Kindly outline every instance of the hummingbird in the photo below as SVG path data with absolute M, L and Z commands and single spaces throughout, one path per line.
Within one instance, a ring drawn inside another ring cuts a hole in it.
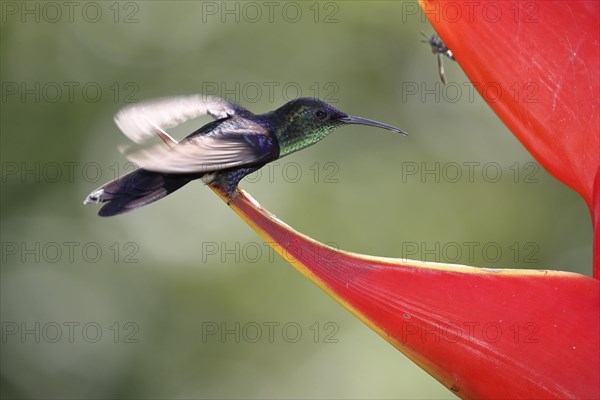
M 429 36 L 422 31 L 421 30 L 421 34 L 427 39 L 421 41 L 427 43 L 431 46 L 432 52 L 437 55 L 438 66 L 440 78 L 443 84 L 446 84 L 447 82 L 444 69 L 443 60 L 443 55 L 454 61 L 455 61 L 452 51 L 448 49 L 448 48 L 439 36 L 435 33 Z
M 236 188 L 241 179 L 259 169 L 268 163 L 315 144 L 339 126 L 353 124 L 366 125 L 385 129 L 406 136 L 403 130 L 377 121 L 349 115 L 316 98 L 299 98 L 288 102 L 276 110 L 262 114 L 255 114 L 235 103 L 217 97 L 201 95 L 193 95 L 161 98 L 129 105 L 121 109 L 114 117 L 115 122 L 122 132 L 134 142 L 140 144 L 147 143 L 151 137 L 158 137 L 160 141 L 145 147 L 121 150 L 129 160 L 137 164 L 139 168 L 100 187 L 86 197 L 83 204 L 94 204 L 105 203 L 99 211 L 99 216 L 112 216 L 131 211 L 156 201 L 174 192 L 191 181 L 199 179 L 222 190 L 231 203 L 237 193 Z M 164 130 L 176 126 L 186 121 L 208 113 L 214 120 L 199 128 L 180 141 L 175 140 Z

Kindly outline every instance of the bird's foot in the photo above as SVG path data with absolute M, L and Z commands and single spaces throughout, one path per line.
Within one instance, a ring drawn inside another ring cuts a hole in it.
M 233 201 L 240 195 L 240 192 L 238 188 L 236 187 L 232 192 L 228 194 L 227 199 L 227 205 L 230 206 Z
M 222 196 L 226 198 L 228 207 L 232 203 L 239 194 L 239 190 L 237 189 L 237 185 L 231 186 L 231 182 L 225 181 L 214 181 L 209 184 L 220 192 Z

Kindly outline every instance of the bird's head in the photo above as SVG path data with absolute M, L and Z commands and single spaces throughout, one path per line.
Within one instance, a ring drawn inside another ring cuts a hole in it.
M 313 98 L 298 98 L 287 103 L 273 112 L 276 121 L 276 134 L 280 147 L 280 155 L 282 156 L 312 145 L 326 136 L 339 126 L 351 124 L 367 125 L 381 128 L 405 135 L 404 131 L 395 127 L 375 121 L 359 117 L 350 116 L 321 100 Z

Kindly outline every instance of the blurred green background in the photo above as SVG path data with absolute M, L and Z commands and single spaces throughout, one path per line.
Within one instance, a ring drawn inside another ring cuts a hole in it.
M 283 159 L 241 183 L 265 207 L 299 231 L 343 249 L 373 255 L 452 262 L 477 266 L 558 269 L 591 274 L 591 222 L 583 200 L 545 173 L 474 91 L 458 66 L 446 59 L 447 87 L 440 85 L 436 61 L 427 44 L 421 43 L 420 31 L 433 32 L 415 3 L 395 1 L 313 2 L 139 2 L 3 2 L 1 32 L 1 141 L 2 175 L 1 206 L 2 264 L 0 272 L 2 338 L 0 394 L 5 398 L 453 398 L 452 394 L 282 260 L 210 190 L 196 183 L 157 203 L 121 217 L 100 219 L 95 207 L 81 205 L 87 193 L 131 167 L 116 148 L 127 141 L 111 120 L 115 112 L 127 102 L 162 96 L 205 92 L 227 97 L 258 113 L 269 111 L 297 96 L 318 96 L 346 112 L 396 125 L 411 133 L 407 138 L 366 127 L 343 127 L 312 148 Z M 209 119 L 203 119 L 174 130 L 178 138 Z

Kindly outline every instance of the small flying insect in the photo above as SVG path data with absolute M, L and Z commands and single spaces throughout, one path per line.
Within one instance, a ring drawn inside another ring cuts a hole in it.
M 427 43 L 431 46 L 432 52 L 437 55 L 438 66 L 440 78 L 443 84 L 447 84 L 442 56 L 445 56 L 454 61 L 455 61 L 452 51 L 448 49 L 448 48 L 438 35 L 434 33 L 430 37 L 421 30 L 421 34 L 427 39 L 421 42 Z

